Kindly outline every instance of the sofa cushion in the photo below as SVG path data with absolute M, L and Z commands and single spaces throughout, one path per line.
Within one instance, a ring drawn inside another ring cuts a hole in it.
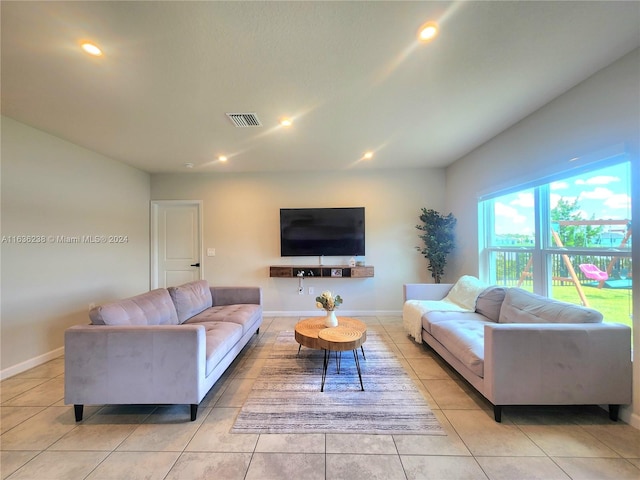
M 422 330 L 428 328 L 428 322 L 426 327 L 423 326 L 423 318 L 425 313 L 433 311 L 452 311 L 461 312 L 468 311 L 453 303 L 440 300 L 408 300 L 404 303 L 403 310 L 403 326 L 408 334 L 415 339 L 417 343 L 422 343 Z
M 495 286 L 491 286 L 483 291 L 478 297 L 476 303 L 476 312 L 486 317 L 491 321 L 498 322 L 501 308 L 507 290 L 505 287 Z
M 241 338 L 243 334 L 242 328 L 239 324 L 220 322 L 200 323 L 205 327 L 206 335 L 206 375 L 209 375 L 224 357 Z
M 487 322 L 475 320 L 461 320 L 435 323 L 431 326 L 432 336 L 437 340 L 455 357 L 475 374 L 480 377 L 484 377 L 484 326 Z
M 500 312 L 499 323 L 601 323 L 603 318 L 602 314 L 595 310 L 577 305 L 548 298 L 517 288 L 510 288 L 507 292 Z
M 468 275 L 464 275 L 458 279 L 446 296 L 443 300 L 447 302 L 453 303 L 467 310 L 475 311 L 476 307 L 476 301 L 480 293 L 487 288 L 487 285 L 476 278 Z
M 170 295 L 174 302 L 178 317 L 179 322 L 182 323 L 208 308 L 212 306 L 212 297 L 207 280 L 199 280 L 176 287 L 170 287 L 168 290 Z
M 422 315 L 422 328 L 429 333 L 432 333 L 432 325 L 443 322 L 447 322 L 455 320 L 465 320 L 483 322 L 487 321 L 486 317 L 476 312 L 458 311 L 428 311 Z
M 90 310 L 89 316 L 93 325 L 178 325 L 177 313 L 173 302 L 167 290 L 162 288 L 150 291 L 139 295 L 96 307 Z
M 209 308 L 197 315 L 189 319 L 186 323 L 220 322 L 228 322 L 241 325 L 243 334 L 250 330 L 261 317 L 262 310 L 260 305 L 246 304 L 240 304 L 238 305 L 230 305 L 214 307 Z

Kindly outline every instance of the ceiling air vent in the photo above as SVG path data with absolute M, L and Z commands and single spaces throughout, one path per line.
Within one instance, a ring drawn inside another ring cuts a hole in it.
M 249 127 L 258 127 L 263 126 L 255 113 L 225 113 L 228 117 L 235 126 L 240 128 Z

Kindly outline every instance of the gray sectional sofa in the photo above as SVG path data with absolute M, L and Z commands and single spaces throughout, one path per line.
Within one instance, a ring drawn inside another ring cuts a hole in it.
M 610 418 L 617 421 L 619 405 L 632 403 L 631 329 L 626 325 L 602 322 L 602 315 L 594 310 L 536 295 L 521 289 L 492 286 L 481 290 L 471 305 L 460 305 L 449 298 L 456 284 L 405 284 L 404 292 L 403 322 L 408 333 L 420 343 L 424 341 L 430 346 L 475 388 L 494 405 L 494 419 L 500 423 L 502 407 L 510 405 L 573 405 L 608 404 Z
M 195 420 L 199 403 L 260 327 L 262 320 L 262 293 L 259 287 L 211 287 L 203 280 L 176 287 L 156 289 L 140 295 L 97 307 L 90 311 L 91 324 L 73 326 L 65 331 L 65 404 L 74 404 L 76 421 L 82 420 L 84 404 L 189 404 L 191 408 L 191 421 Z

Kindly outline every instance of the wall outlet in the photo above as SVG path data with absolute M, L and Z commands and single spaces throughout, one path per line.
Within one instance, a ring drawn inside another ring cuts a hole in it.
M 314 295 L 315 293 L 314 287 L 308 287 L 308 294 L 310 295 Z
M 301 285 L 298 289 L 298 293 L 299 295 L 303 295 L 304 293 L 304 289 Z

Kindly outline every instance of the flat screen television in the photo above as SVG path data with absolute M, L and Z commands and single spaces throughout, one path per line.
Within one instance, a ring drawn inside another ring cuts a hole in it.
M 281 256 L 359 256 L 365 254 L 365 218 L 364 207 L 350 207 L 346 208 L 284 208 L 280 210 Z

